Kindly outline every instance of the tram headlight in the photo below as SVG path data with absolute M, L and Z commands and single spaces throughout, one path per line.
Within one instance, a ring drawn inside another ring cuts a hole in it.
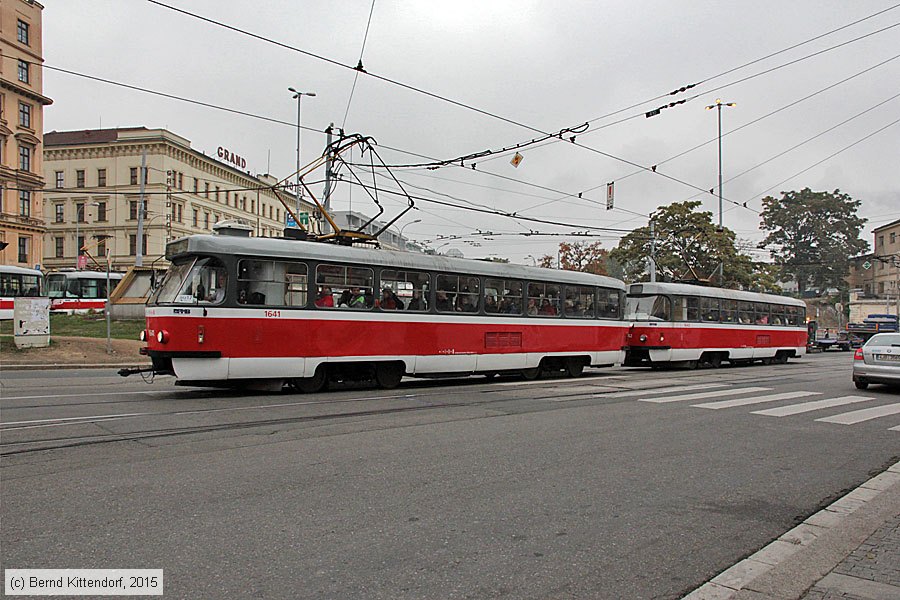
M 142 343 L 147 341 L 147 333 L 146 329 L 142 330 L 141 330 L 139 335 L 139 339 Z
M 167 343 L 169 339 L 169 335 L 167 331 L 163 330 L 157 331 L 156 338 L 158 343 L 163 344 Z
M 647 335 L 643 334 L 641 336 L 640 334 L 639 341 L 642 342 L 646 342 L 648 338 Z

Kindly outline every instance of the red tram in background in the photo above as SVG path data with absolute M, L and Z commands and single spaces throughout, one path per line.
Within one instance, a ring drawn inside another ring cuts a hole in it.
M 43 290 L 44 280 L 42 272 L 38 270 L 8 265 L 0 265 L 0 320 L 13 319 L 15 297 L 37 297 L 45 295 Z
M 151 296 L 146 311 L 147 328 L 142 334 L 155 373 L 175 375 L 180 385 L 231 385 L 276 390 L 286 384 L 302 391 L 318 391 L 334 380 L 373 379 L 382 387 L 395 387 L 403 376 L 519 373 L 531 379 L 556 370 L 577 377 L 585 367 L 620 364 L 627 325 L 622 320 L 625 297 L 623 281 L 590 274 L 448 257 L 341 246 L 305 241 L 225 235 L 195 235 L 168 243 L 165 257 L 172 263 L 164 279 Z
M 632 323 L 625 340 L 625 366 L 661 366 L 678 364 L 689 367 L 701 365 L 718 367 L 724 360 L 736 365 L 759 360 L 766 364 L 787 362 L 788 358 L 803 356 L 807 351 L 806 304 L 801 300 L 781 296 L 675 283 L 642 283 L 630 285 L 625 318 Z
M 109 273 L 97 271 L 83 271 L 68 270 L 50 273 L 46 277 L 47 294 L 51 300 L 51 312 L 56 313 L 72 314 L 85 313 L 92 311 L 104 311 L 108 293 L 112 292 L 123 277 L 122 273 L 115 272 Z M 110 283 L 107 291 L 107 279 Z

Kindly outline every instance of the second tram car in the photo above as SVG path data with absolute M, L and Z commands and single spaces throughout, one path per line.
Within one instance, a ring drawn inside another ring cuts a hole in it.
M 38 270 L 8 265 L 0 265 L 0 320 L 13 319 L 15 297 L 34 297 L 43 296 L 43 274 Z
M 47 275 L 46 280 L 47 293 L 51 300 L 51 312 L 68 314 L 85 313 L 91 310 L 104 311 L 106 299 L 122 278 L 123 273 L 109 273 L 109 280 L 110 289 L 107 291 L 107 273 L 98 271 L 74 271 L 66 271 L 54 272 Z
M 626 326 L 622 320 L 625 286 L 621 281 L 597 275 L 406 252 L 366 249 L 284 239 L 237 237 L 221 234 L 192 236 L 168 243 L 166 257 L 172 263 L 162 283 L 151 296 L 146 310 L 145 351 L 152 359 L 154 372 L 174 375 L 182 385 L 242 385 L 278 389 L 286 383 L 302 391 L 317 391 L 333 380 L 374 379 L 381 387 L 395 387 L 403 376 L 518 373 L 532 379 L 549 370 L 579 376 L 585 366 L 620 364 Z
M 677 283 L 641 283 L 630 285 L 625 318 L 631 322 L 625 341 L 625 366 L 656 366 L 678 364 L 689 367 L 704 365 L 717 367 L 724 361 L 741 364 L 759 360 L 766 364 L 787 362 L 789 358 L 805 355 L 807 336 L 804 301 L 781 296 Z

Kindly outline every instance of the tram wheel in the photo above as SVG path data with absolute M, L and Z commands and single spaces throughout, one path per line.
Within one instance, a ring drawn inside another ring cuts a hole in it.
M 770 357 L 766 358 L 762 358 L 761 362 L 763 365 L 769 365 L 773 364 L 774 358 Z
M 290 381 L 290 386 L 297 391 L 303 393 L 315 393 L 323 390 L 327 387 L 328 379 L 325 367 L 321 366 L 316 369 L 315 373 L 312 377 L 302 378 L 295 378 Z
M 786 364 L 788 361 L 788 354 L 785 352 L 778 352 L 772 361 L 776 364 Z
M 576 378 L 581 376 L 584 370 L 585 365 L 583 360 L 579 358 L 570 358 L 566 360 L 565 368 L 565 372 L 568 377 Z
M 536 368 L 524 369 L 521 372 L 522 377 L 527 380 L 535 380 L 539 378 L 541 374 L 541 367 L 534 367 Z
M 376 382 L 381 388 L 390 389 L 397 387 L 402 379 L 404 372 L 404 368 L 402 364 L 394 363 L 378 363 L 375 368 L 375 378 Z

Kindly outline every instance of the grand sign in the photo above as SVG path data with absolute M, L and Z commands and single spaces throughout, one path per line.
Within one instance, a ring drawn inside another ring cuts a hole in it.
M 244 158 L 221 146 L 217 148 L 217 157 L 242 169 L 246 169 L 246 161 Z

